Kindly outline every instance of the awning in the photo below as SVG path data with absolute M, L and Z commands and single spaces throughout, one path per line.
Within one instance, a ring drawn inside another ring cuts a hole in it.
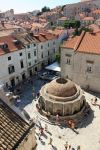
M 44 68 L 46 69 L 54 71 L 56 71 L 60 72 L 61 71 L 61 67 L 60 67 L 58 62 L 56 62 Z

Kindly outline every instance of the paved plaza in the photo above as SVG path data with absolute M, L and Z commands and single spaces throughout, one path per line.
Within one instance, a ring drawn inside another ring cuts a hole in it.
M 98 96 L 97 106 L 92 105 L 91 103 L 91 99 L 94 98 L 93 92 L 92 94 L 90 94 L 85 92 L 84 94 L 86 97 L 86 99 L 90 105 L 92 110 L 92 112 L 90 116 L 85 118 L 84 119 L 80 124 L 78 129 L 76 129 L 77 133 L 76 133 L 72 130 L 66 127 L 56 125 L 51 123 L 44 117 L 43 117 L 38 113 L 35 104 L 36 106 L 37 101 L 33 100 L 36 99 L 32 97 L 32 89 L 34 85 L 35 90 L 36 94 L 38 91 L 44 83 L 44 81 L 42 80 L 37 80 L 34 78 L 33 86 L 31 85 L 28 86 L 26 85 L 25 84 L 26 88 L 24 88 L 23 93 L 21 99 L 20 108 L 24 108 L 25 110 L 29 115 L 36 123 L 38 125 L 41 124 L 44 129 L 46 123 L 48 127 L 48 132 L 46 131 L 45 130 L 43 136 L 41 136 L 41 140 L 39 140 L 39 135 L 40 131 L 37 125 L 36 127 L 36 132 L 37 146 L 36 150 L 65 150 L 64 144 L 65 145 L 67 141 L 68 143 L 68 144 L 72 146 L 73 150 L 76 149 L 79 144 L 81 146 L 81 150 L 100 150 L 100 109 L 99 104 L 100 106 L 100 100 Z M 48 143 L 50 142 L 50 138 L 52 138 L 52 146 L 49 144 Z

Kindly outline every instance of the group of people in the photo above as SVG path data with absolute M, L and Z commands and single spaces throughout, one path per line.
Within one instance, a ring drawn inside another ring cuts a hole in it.
M 40 130 L 39 135 L 40 136 L 38 136 L 40 141 L 42 141 L 41 136 L 43 136 L 45 130 L 46 133 L 47 131 L 48 133 L 48 125 L 46 123 L 44 129 L 41 124 L 40 122 L 39 127 L 39 132 Z M 79 144 L 76 149 L 72 146 L 71 145 L 70 143 L 69 145 L 67 141 L 64 146 L 65 150 L 81 150 L 81 148 Z M 49 140 L 48 145 L 54 146 L 53 145 L 53 138 L 50 137 Z M 74 122 L 69 122 L 72 123 Z
M 67 141 L 65 145 L 64 144 L 65 150 L 81 150 L 81 148 L 79 144 L 76 149 L 69 144 L 68 143 Z
M 41 138 L 42 135 L 43 137 L 44 131 L 48 132 L 48 127 L 46 123 L 44 129 L 41 124 L 40 122 L 39 124 L 39 132 L 40 130 L 39 135 L 39 140 L 43 140 Z
M 73 120 L 69 120 L 67 123 L 68 127 L 72 129 L 75 129 L 75 122 Z
M 40 141 L 42 141 L 41 135 L 42 137 L 44 134 L 44 132 L 49 132 L 48 129 L 48 125 L 46 123 L 44 129 L 39 121 L 39 131 L 40 131 L 38 136 Z M 49 145 L 54 146 L 52 144 L 53 140 L 50 136 L 48 144 Z

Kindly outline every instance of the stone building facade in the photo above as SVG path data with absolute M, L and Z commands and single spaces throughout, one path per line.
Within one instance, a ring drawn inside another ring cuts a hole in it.
M 99 68 L 100 60 L 100 32 L 96 33 L 88 33 L 83 32 L 80 36 L 76 36 L 76 37 L 70 39 L 64 43 L 63 44 L 61 47 L 61 73 L 63 77 L 68 78 L 69 78 L 78 84 L 82 86 L 82 87 L 87 89 L 87 88 L 94 91 L 100 92 L 100 66 Z
M 30 77 L 38 71 L 40 70 L 47 65 L 51 63 L 55 60 L 55 54 L 57 51 L 59 47 L 58 37 L 50 33 L 40 34 L 36 35 L 24 33 L 16 33 L 16 36 L 15 34 L 11 35 L 3 36 L 0 37 L 0 70 L 1 68 L 0 75 L 0 83 L 7 84 L 13 86 L 14 86 L 23 81 L 29 77 Z

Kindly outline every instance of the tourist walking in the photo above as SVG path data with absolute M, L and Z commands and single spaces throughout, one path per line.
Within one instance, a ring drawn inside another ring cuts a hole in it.
M 63 146 L 65 146 L 65 150 L 68 150 L 68 142 L 65 142 L 67 143 Z
M 48 144 L 52 145 L 52 143 L 53 139 L 51 137 L 50 140 Z
M 48 131 L 48 127 L 46 123 L 45 125 L 45 131 L 47 132 Z
M 56 121 L 58 125 L 60 119 L 58 113 L 56 116 Z
M 42 127 L 41 126 L 40 131 L 41 135 L 43 135 L 44 128 Z
M 41 135 L 40 132 L 38 136 L 40 141 L 43 139 L 41 139 Z
M 69 150 L 71 150 L 71 145 L 69 145 Z
M 80 144 L 78 147 L 77 145 L 77 150 L 81 150 Z

